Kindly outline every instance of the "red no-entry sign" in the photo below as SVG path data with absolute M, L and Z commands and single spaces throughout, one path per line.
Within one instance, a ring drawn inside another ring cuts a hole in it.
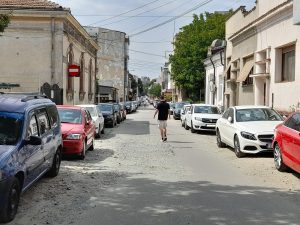
M 80 77 L 80 66 L 74 65 L 76 64 L 71 64 L 70 66 L 69 64 L 68 71 L 68 75 L 71 77 Z

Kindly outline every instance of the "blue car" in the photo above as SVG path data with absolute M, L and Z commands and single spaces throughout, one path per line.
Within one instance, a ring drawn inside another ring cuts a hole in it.
M 21 194 L 46 173 L 52 177 L 57 176 L 60 166 L 61 161 L 62 139 L 59 117 L 57 112 L 56 105 L 50 100 L 43 96 L 33 95 L 4 94 L 0 92 L 0 222 L 8 222 L 14 219 L 17 212 L 20 196 Z

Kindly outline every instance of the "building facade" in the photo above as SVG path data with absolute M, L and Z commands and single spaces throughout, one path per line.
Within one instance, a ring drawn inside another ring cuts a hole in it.
M 209 48 L 208 53 L 208 58 L 204 60 L 204 64 L 206 73 L 205 82 L 205 104 L 217 105 L 221 108 L 223 107 L 224 103 L 224 75 L 223 77 L 225 58 L 225 41 L 221 40 L 215 40 Z
M 265 105 L 276 108 L 277 110 L 287 112 L 299 108 L 300 104 L 299 93 L 300 77 L 297 75 L 300 70 L 300 57 L 296 57 L 300 50 L 299 40 L 300 36 L 300 27 L 295 25 L 298 15 L 294 15 L 293 4 L 293 0 L 284 0 L 266 1 L 258 0 L 254 8 L 249 12 L 242 8 L 238 9 L 230 19 L 226 22 L 226 36 L 228 44 L 227 55 L 227 59 L 228 65 L 225 71 L 225 76 L 230 76 L 231 82 L 236 85 L 240 82 L 245 82 L 252 83 L 253 90 L 249 90 L 241 95 L 239 90 L 236 88 L 236 98 L 229 98 L 229 105 L 240 104 L 246 104 Z M 233 69 L 239 69 L 236 75 Z M 241 65 L 239 68 L 235 65 Z
M 98 44 L 92 40 L 85 30 L 72 15 L 70 10 L 52 2 L 40 0 L 33 0 L 24 2 L 16 0 L 10 0 L 8 1 L 0 2 L 0 13 L 7 13 L 12 12 L 11 22 L 0 39 L 0 47 L 1 51 L 0 58 L 1 63 L 0 72 L 0 79 L 5 82 L 17 84 L 20 86 L 13 88 L 13 92 L 33 92 L 46 94 L 50 98 L 58 104 L 77 104 L 94 103 L 95 79 Z M 68 68 L 70 64 L 75 64 L 80 67 L 80 77 L 72 78 L 68 76 Z
M 129 39 L 127 35 L 123 32 L 103 28 L 91 27 L 85 27 L 88 33 L 97 41 L 101 48 L 98 52 L 97 59 L 98 65 L 98 69 L 97 78 L 101 86 L 109 86 L 117 89 L 118 90 L 116 98 L 118 102 L 127 101 L 129 92 L 128 86 L 129 86 L 128 74 L 129 46 Z M 98 99 L 103 96 L 98 96 Z

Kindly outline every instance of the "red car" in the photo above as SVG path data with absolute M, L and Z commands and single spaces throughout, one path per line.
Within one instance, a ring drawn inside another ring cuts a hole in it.
M 61 122 L 61 129 L 63 141 L 63 149 L 62 154 L 67 155 L 76 154 L 80 156 L 80 160 L 85 158 L 86 150 L 94 150 L 95 134 L 95 126 L 91 117 L 88 111 L 83 108 L 75 106 L 68 106 L 62 105 L 57 107 Z
M 288 168 L 292 169 L 299 173 L 300 173 L 300 112 L 296 112 L 289 117 L 285 122 L 277 126 L 275 130 L 275 134 L 273 142 L 274 154 L 274 160 L 276 169 L 280 171 L 284 171 Z

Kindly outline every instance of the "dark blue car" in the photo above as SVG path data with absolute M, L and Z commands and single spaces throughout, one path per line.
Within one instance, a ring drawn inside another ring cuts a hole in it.
M 59 118 L 55 104 L 50 100 L 42 96 L 32 95 L 16 95 L 0 93 L 0 222 L 8 222 L 14 219 L 17 212 L 20 197 L 21 193 L 31 186 L 36 181 L 45 174 L 53 177 L 57 175 L 59 171 L 61 159 L 62 140 L 60 124 Z

